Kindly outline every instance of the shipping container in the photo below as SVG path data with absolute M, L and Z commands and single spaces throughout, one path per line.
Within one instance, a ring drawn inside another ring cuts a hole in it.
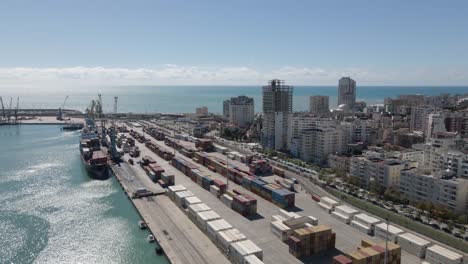
M 399 235 L 398 236 L 398 243 L 401 247 L 403 249 L 414 255 L 415 255 L 421 258 L 424 258 L 427 247 L 429 247 L 432 243 L 422 238 L 417 236 L 410 233 L 404 233 Z
M 231 243 L 242 241 L 247 239 L 247 237 L 238 230 L 234 228 L 230 229 L 219 232 L 217 236 L 217 245 L 225 252 L 227 252 Z
M 375 226 L 375 236 L 380 239 L 385 240 L 387 239 L 392 242 L 397 243 L 398 237 L 400 234 L 404 233 L 404 231 L 392 225 L 388 225 L 388 228 L 386 223 L 380 223 Z M 388 235 L 387 232 L 387 227 L 388 229 Z
M 190 219 L 191 217 L 192 221 L 195 221 L 196 219 L 196 215 L 198 212 L 209 211 L 212 209 L 207 205 L 204 203 L 199 203 L 197 204 L 188 205 L 188 213 Z
M 244 259 L 244 260 L 243 264 L 263 264 L 264 262 L 257 257 L 258 256 L 251 254 L 253 255 L 247 255 Z
M 168 191 L 167 193 L 170 199 L 173 200 L 174 200 L 174 194 L 177 192 L 184 191 L 188 190 L 182 185 L 173 185 L 175 186 L 170 186 L 168 187 Z
M 357 214 L 353 216 L 353 219 L 350 224 L 357 229 L 369 235 L 374 235 L 375 225 L 381 222 L 382 221 L 378 219 L 369 215 L 362 213 L 361 214 Z
M 463 257 L 462 255 L 455 252 L 447 249 L 438 245 L 434 245 L 426 249 L 425 260 L 430 263 L 433 264 L 459 264 L 463 263 Z
M 244 240 L 242 241 L 236 242 L 231 244 L 230 247 L 230 256 L 234 263 L 239 264 L 243 264 L 244 262 L 245 257 L 252 254 L 256 256 L 261 260 L 263 259 L 263 251 L 255 244 L 250 240 Z
M 334 211 L 330 214 L 334 217 L 347 224 L 349 224 L 355 215 L 359 213 L 360 212 L 346 205 L 339 205 L 341 206 L 336 206 Z
M 215 242 L 216 242 L 217 236 L 220 231 L 228 230 L 233 228 L 233 226 L 223 219 L 218 219 L 220 220 L 216 220 L 208 222 L 207 221 L 207 226 L 208 236 Z
M 197 219 L 196 223 L 202 231 L 206 230 L 206 226 L 207 222 L 215 220 L 220 219 L 220 216 L 215 212 L 211 210 L 212 211 L 206 211 L 198 212 L 197 215 L 196 219 Z
M 192 192 L 188 191 L 179 191 L 181 192 L 176 192 L 174 196 L 174 200 L 176 204 L 177 205 L 182 208 L 185 208 L 185 198 L 187 197 L 194 196 Z

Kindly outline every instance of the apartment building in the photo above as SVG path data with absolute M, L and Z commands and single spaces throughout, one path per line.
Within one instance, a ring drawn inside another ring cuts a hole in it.
M 431 202 L 434 204 L 445 207 L 457 213 L 465 213 L 468 209 L 468 179 L 457 178 L 454 173 L 441 172 L 433 173 L 425 173 L 421 170 L 414 168 L 401 171 L 399 186 L 399 191 L 404 194 L 410 199 L 417 201 Z
M 351 158 L 350 169 L 350 176 L 358 179 L 360 184 L 361 185 L 368 188 L 372 181 L 376 181 L 382 188 L 398 187 L 399 182 L 400 172 L 406 167 L 405 163 L 400 160 L 396 159 L 383 159 L 371 156 L 356 156 Z

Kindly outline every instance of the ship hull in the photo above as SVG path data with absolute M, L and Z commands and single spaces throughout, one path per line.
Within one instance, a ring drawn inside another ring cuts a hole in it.
M 109 168 L 107 164 L 93 165 L 88 164 L 84 161 L 83 157 L 82 159 L 83 163 L 87 172 L 87 174 L 90 178 L 98 180 L 105 180 L 109 178 L 110 177 Z

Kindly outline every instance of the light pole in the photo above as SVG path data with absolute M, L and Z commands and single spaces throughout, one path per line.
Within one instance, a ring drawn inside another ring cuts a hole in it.
M 385 251 L 384 260 L 384 264 L 387 264 L 388 247 L 388 240 L 389 224 L 389 219 L 388 217 L 384 220 L 386 220 L 386 224 L 387 224 L 386 228 L 385 245 Z

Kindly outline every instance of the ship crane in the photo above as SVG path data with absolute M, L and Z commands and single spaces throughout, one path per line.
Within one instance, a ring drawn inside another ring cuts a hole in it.
M 6 117 L 5 110 L 2 97 L 0 97 L 0 102 L 2 109 L 2 116 L 4 120 Z
M 58 112 L 57 120 L 61 120 L 59 121 L 63 120 L 63 111 L 65 107 L 65 105 L 67 101 L 69 96 L 67 95 L 65 98 L 63 103 L 61 107 L 59 107 Z
M 13 98 L 11 96 L 10 99 L 8 110 L 8 114 L 7 119 L 8 119 L 8 123 L 10 123 L 12 111 L 12 102 Z
M 19 103 L 19 97 L 17 97 L 17 102 L 14 115 L 15 115 L 15 123 L 18 123 L 18 119 Z

